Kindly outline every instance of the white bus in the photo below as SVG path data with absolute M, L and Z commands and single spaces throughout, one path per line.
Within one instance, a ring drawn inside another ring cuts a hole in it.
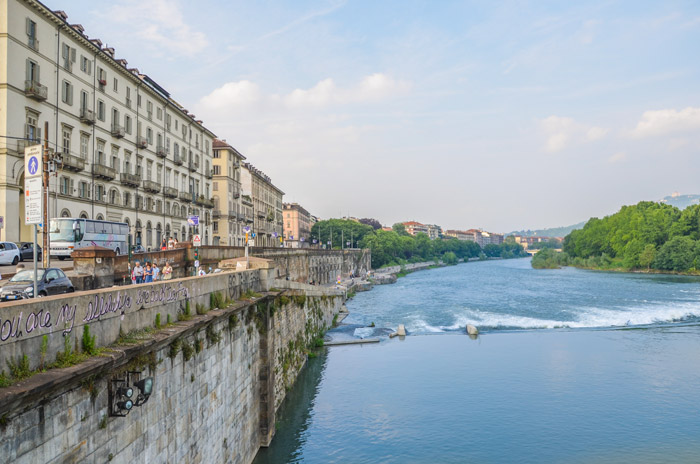
M 92 245 L 113 249 L 118 255 L 128 253 L 127 243 L 129 232 L 129 224 L 109 221 L 75 218 L 58 218 L 50 220 L 50 256 L 63 260 L 71 255 L 74 250 Z

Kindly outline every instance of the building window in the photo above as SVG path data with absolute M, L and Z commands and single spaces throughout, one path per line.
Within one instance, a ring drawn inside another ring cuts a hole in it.
M 38 44 L 36 28 L 36 23 L 27 17 L 26 22 L 26 31 L 28 38 L 28 43 L 29 47 L 35 50 L 38 50 Z
M 71 140 L 71 136 L 72 130 L 69 128 L 64 126 L 62 130 L 62 152 L 65 154 L 70 154 Z
M 151 145 L 153 144 L 153 132 L 151 128 L 149 126 L 146 131 L 146 136 L 148 144 Z
M 218 182 L 214 182 L 213 185 L 213 191 L 218 191 Z
M 68 177 L 62 176 L 60 179 L 60 193 L 64 195 L 70 195 L 72 192 L 70 188 L 70 180 Z
M 159 106 L 159 108 L 157 108 L 157 118 L 158 120 L 162 120 L 162 110 Z
M 215 159 L 219 159 L 220 157 L 220 152 L 219 150 L 215 150 L 213 154 L 213 158 Z
M 38 64 L 34 61 L 28 59 L 26 63 L 26 80 L 27 80 L 33 83 L 40 83 L 40 69 Z
M 88 96 L 87 92 L 83 91 L 81 91 L 80 96 L 80 102 L 81 116 L 84 115 L 88 107 Z
M 81 181 L 79 185 L 79 197 L 82 198 L 88 198 L 89 196 L 89 191 L 87 182 Z
M 76 49 L 69 46 L 67 43 L 62 44 L 62 48 L 63 68 L 68 71 L 72 73 L 72 65 L 76 60 Z
M 147 162 L 147 180 L 151 181 L 152 171 L 153 162 L 149 160 Z
M 98 100 L 97 105 L 97 118 L 101 121 L 105 121 L 105 104 L 102 100 Z
M 150 121 L 152 119 L 153 105 L 154 104 L 150 101 L 147 101 L 147 117 Z
M 86 57 L 81 55 L 81 59 L 80 64 L 81 71 L 85 72 L 87 75 L 91 75 L 91 61 Z
M 219 223 L 220 222 L 216 221 L 214 222 L 213 223 L 213 233 L 218 233 L 219 229 Z
M 141 95 L 137 95 L 137 106 L 140 107 L 141 107 L 142 103 L 141 102 Z
M 104 91 L 105 87 L 107 84 L 107 75 L 105 70 L 101 68 L 97 67 L 97 77 L 100 90 Z
M 25 132 L 25 138 L 29 139 L 36 142 L 40 141 L 41 136 L 40 131 L 38 124 L 38 113 L 27 111 L 26 117 Z
M 130 116 L 129 115 L 125 115 L 125 130 L 127 134 L 131 134 L 132 132 L 132 120 Z
M 119 150 L 119 146 L 113 145 L 112 148 L 111 158 L 111 162 L 110 167 L 118 171 L 119 169 L 119 160 L 118 156 Z
M 80 155 L 83 160 L 85 160 L 88 158 L 89 136 L 88 134 L 82 133 L 81 132 L 80 141 Z
M 126 106 L 129 108 L 131 108 L 131 101 L 130 88 L 128 87 L 126 87 Z
M 73 101 L 73 87 L 71 83 L 65 80 L 62 83 L 62 99 L 63 103 L 65 103 L 69 105 L 72 105 Z
M 214 165 L 213 170 L 214 175 L 220 175 L 221 171 L 221 170 L 220 166 L 216 165 Z
M 105 142 L 103 141 L 98 141 L 97 144 L 97 161 L 96 159 L 97 164 L 104 166 L 106 166 L 105 157 L 106 159 L 105 148 Z
M 113 78 L 113 90 L 114 92 L 118 92 L 118 80 L 115 76 L 115 78 Z
M 179 145 L 176 143 L 174 143 L 174 147 L 173 152 L 174 150 L 174 156 L 177 157 L 179 156 Z

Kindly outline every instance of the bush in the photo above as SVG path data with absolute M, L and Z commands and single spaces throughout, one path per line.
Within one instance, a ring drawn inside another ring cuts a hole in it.
M 95 343 L 96 335 L 91 336 L 90 333 L 89 326 L 85 324 L 83 331 L 82 342 L 82 346 L 83 352 L 91 356 L 98 354 L 98 350 Z

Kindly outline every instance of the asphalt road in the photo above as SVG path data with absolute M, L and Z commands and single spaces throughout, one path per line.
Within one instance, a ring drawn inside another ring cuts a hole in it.
M 63 261 L 59 261 L 58 259 L 53 259 L 50 263 L 50 267 L 56 267 L 60 268 L 64 270 L 72 269 L 73 265 L 73 261 L 71 259 L 67 259 Z M 6 279 L 6 276 L 13 275 L 17 267 L 13 265 L 2 265 L 0 268 L 0 276 L 2 276 L 2 279 Z M 33 262 L 26 260 L 23 263 L 27 269 L 33 269 Z

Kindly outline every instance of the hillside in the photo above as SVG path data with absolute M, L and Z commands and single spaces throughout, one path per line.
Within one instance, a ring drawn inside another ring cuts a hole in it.
M 572 230 L 579 229 L 583 228 L 586 223 L 585 221 L 577 224 L 572 225 L 563 227 L 549 228 L 534 230 L 523 230 L 511 232 L 506 235 L 537 236 L 552 237 L 564 237 L 569 234 Z
M 673 206 L 682 210 L 692 205 L 700 204 L 700 195 L 694 194 L 690 194 L 682 195 L 678 193 L 673 194 L 665 197 L 658 202 L 663 203 Z

